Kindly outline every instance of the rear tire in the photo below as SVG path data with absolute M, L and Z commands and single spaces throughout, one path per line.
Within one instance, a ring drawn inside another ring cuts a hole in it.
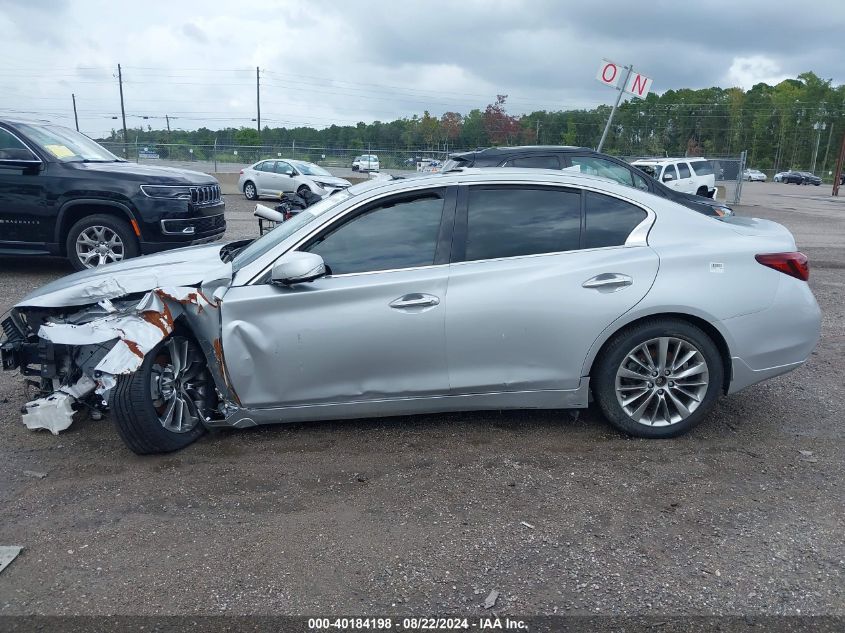
M 110 401 L 115 426 L 126 445 L 135 453 L 140 455 L 172 452 L 188 446 L 205 432 L 203 421 L 206 411 L 212 407 L 215 398 L 213 384 L 202 352 L 193 340 L 181 335 L 171 335 L 147 354 L 140 368 L 131 374 L 119 376 Z
M 67 235 L 65 246 L 68 259 L 75 270 L 80 271 L 139 256 L 140 252 L 139 245 L 132 227 L 124 220 L 107 214 L 94 214 L 80 219 L 70 229 Z
M 704 419 L 720 394 L 724 379 L 723 361 L 716 345 L 703 330 L 683 320 L 657 318 L 647 320 L 618 332 L 605 345 L 594 367 L 592 384 L 594 396 L 605 418 L 619 430 L 636 437 L 658 439 L 675 437 L 690 430 Z
M 258 199 L 257 189 L 255 185 L 252 181 L 247 181 L 244 185 L 244 194 L 247 200 L 253 201 Z
M 704 185 L 697 190 L 696 195 L 704 197 L 709 197 L 709 190 Z

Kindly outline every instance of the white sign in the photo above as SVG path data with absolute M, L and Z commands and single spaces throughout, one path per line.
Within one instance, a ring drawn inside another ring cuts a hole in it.
M 617 87 L 620 82 L 624 79 L 625 68 L 611 61 L 604 59 L 601 64 L 595 78 L 602 83 L 611 87 Z
M 645 98 L 649 93 L 653 80 L 650 78 L 635 72 L 631 72 L 630 76 L 624 90 L 636 97 Z

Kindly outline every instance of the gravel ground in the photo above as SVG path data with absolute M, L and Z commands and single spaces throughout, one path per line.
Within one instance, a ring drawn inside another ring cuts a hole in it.
M 108 421 L 81 421 L 59 436 L 25 430 L 18 417 L 23 398 L 18 374 L 0 374 L 0 543 L 26 548 L 0 576 L 0 614 L 432 614 L 481 615 L 483 598 L 492 590 L 499 590 L 498 614 L 845 614 L 845 547 L 843 543 L 843 434 L 845 286 L 845 204 L 804 188 L 747 182 L 740 214 L 769 217 L 790 226 L 814 265 L 810 282 L 824 313 L 823 338 L 809 363 L 798 371 L 721 400 L 707 421 L 685 437 L 659 442 L 627 439 L 609 429 L 593 408 L 574 419 L 566 412 L 492 412 L 292 425 L 214 433 L 178 454 L 140 458 L 127 451 Z M 0 313 L 33 287 L 70 271 L 60 260 L 0 259 Z M 231 237 L 254 234 L 249 204 L 237 196 L 226 197 Z M 39 479 L 24 471 L 48 473 Z

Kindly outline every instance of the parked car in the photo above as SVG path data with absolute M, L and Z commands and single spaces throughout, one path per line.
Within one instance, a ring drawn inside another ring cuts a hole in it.
M 754 169 L 745 169 L 743 172 L 743 179 L 750 182 L 755 181 L 765 182 L 767 179 L 766 175 L 762 172 L 758 170 Z
M 783 174 L 781 181 L 788 184 L 807 185 L 812 184 L 817 186 L 821 184 L 821 179 L 818 177 L 808 172 L 796 171 L 789 171 Z
M 225 231 L 224 203 L 217 180 L 207 174 L 158 166 L 140 165 L 117 157 L 91 139 L 73 130 L 46 122 L 2 118 L 0 122 L 0 254 L 20 256 L 54 255 L 66 257 L 77 270 L 120 261 L 140 255 L 219 239 Z
M 379 157 L 371 154 L 358 156 L 354 159 L 352 165 L 352 171 L 369 172 L 378 172 L 380 169 Z
M 301 193 L 308 191 L 321 196 L 327 195 L 337 190 L 349 187 L 351 184 L 348 180 L 334 176 L 325 169 L 313 163 L 289 159 L 266 159 L 258 162 L 240 171 L 238 186 L 248 200 L 256 200 L 262 197 L 277 197 L 284 193 Z
M 587 148 L 567 146 L 526 146 L 522 147 L 498 147 L 453 154 L 443 166 L 442 172 L 469 167 L 516 167 L 575 170 L 584 173 L 602 176 L 628 186 L 647 191 L 664 198 L 672 200 L 706 215 L 723 217 L 734 213 L 729 207 L 710 198 L 685 193 L 669 188 L 643 171 L 618 158 Z
M 777 172 L 773 177 L 773 182 L 779 182 L 777 183 L 783 182 L 783 179 L 785 175 L 790 172 Z
M 713 167 L 709 160 L 701 158 L 667 158 L 665 159 L 643 159 L 632 161 L 633 165 L 648 173 L 671 189 L 682 192 L 712 198 L 715 194 L 715 176 Z
M 120 436 L 137 453 L 167 452 L 189 445 L 209 427 L 243 428 L 260 424 L 473 410 L 585 408 L 593 398 L 608 421 L 623 432 L 639 437 L 666 438 L 686 432 L 705 418 L 718 397 L 802 366 L 820 335 L 820 310 L 807 283 L 808 265 L 788 230 L 777 223 L 749 218 L 713 219 L 634 187 L 573 171 L 480 168 L 362 183 L 324 199 L 257 240 L 187 249 L 148 258 L 142 271 L 129 262 L 60 279 L 27 296 L 4 322 L 3 367 L 42 378 L 43 397 L 24 405 L 26 426 L 58 430 L 70 425 L 74 406 L 102 407 L 105 396 Z
M 799 172 L 804 178 L 803 184 L 809 185 L 820 186 L 822 181 L 821 182 L 821 178 L 810 172 Z

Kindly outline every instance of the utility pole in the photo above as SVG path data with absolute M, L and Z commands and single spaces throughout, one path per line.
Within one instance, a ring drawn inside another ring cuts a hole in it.
M 124 154 L 124 158 L 128 159 L 128 153 L 127 138 L 128 134 L 126 124 L 126 120 L 124 102 L 124 98 L 122 80 L 122 72 L 121 65 L 118 63 L 118 72 L 120 96 L 122 118 L 123 130 Z
M 167 128 L 168 136 L 169 138 L 171 131 L 169 119 L 169 115 L 165 115 Z
M 256 68 L 256 89 L 257 125 L 258 137 L 260 143 L 261 135 L 261 128 L 260 105 L 260 73 L 258 65 Z
M 610 128 L 612 120 L 620 102 L 633 70 L 633 65 L 624 67 L 627 71 L 626 77 L 621 86 L 616 88 L 619 92 L 610 114 L 598 146 L 596 151 L 601 152 L 603 146 Z
M 844 132 L 834 175 L 832 195 L 837 196 L 839 195 L 840 183 L 841 178 L 845 164 L 845 134 Z
M 833 130 L 835 126 L 834 121 L 830 121 L 830 130 L 827 143 L 823 161 L 822 164 L 822 170 L 824 170 L 828 160 L 829 153 L 831 141 L 832 140 Z
M 817 133 L 817 137 L 813 153 L 811 173 L 815 173 L 816 169 L 817 159 L 820 141 L 821 133 L 826 127 L 826 123 L 816 122 L 813 127 Z
M 75 94 L 72 94 L 73 108 L 75 121 L 76 129 L 77 133 L 79 131 L 79 127 L 78 120 L 76 103 L 75 98 Z
M 536 130 L 535 139 L 537 144 L 539 145 L 540 143 L 539 131 L 540 127 L 540 121 L 541 120 L 537 119 L 536 124 Z

